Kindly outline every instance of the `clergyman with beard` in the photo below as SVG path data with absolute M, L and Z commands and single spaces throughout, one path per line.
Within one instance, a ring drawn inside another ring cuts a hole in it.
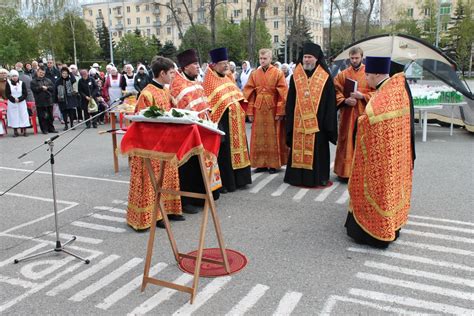
M 347 182 L 351 173 L 355 144 L 356 123 L 358 118 L 362 115 L 369 100 L 376 90 L 368 86 L 366 78 L 365 66 L 362 62 L 363 56 L 363 50 L 359 47 L 354 47 L 349 50 L 350 67 L 344 70 L 337 75 L 334 80 L 334 84 L 336 89 L 336 97 L 337 107 L 340 112 L 338 138 L 335 161 L 334 170 L 340 181 Z M 357 81 L 357 90 L 349 95 L 345 90 L 346 84 L 348 80 Z
M 310 187 L 327 186 L 330 172 L 330 153 L 329 142 L 336 144 L 337 140 L 337 118 L 336 95 L 334 84 L 328 68 L 324 61 L 324 57 L 320 46 L 313 43 L 305 43 L 303 49 L 303 55 L 300 62 L 296 67 L 290 82 L 286 105 L 286 143 L 291 148 L 285 175 L 284 182 L 297 186 Z

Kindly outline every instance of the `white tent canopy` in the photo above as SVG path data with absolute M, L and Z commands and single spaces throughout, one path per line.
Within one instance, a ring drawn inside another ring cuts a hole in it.
M 453 62 L 449 60 L 439 52 L 419 41 L 398 35 L 385 35 L 383 36 L 370 38 L 353 44 L 348 48 L 346 49 L 335 58 L 335 61 L 347 59 L 349 56 L 349 52 L 350 48 L 357 46 L 361 47 L 364 52 L 364 56 L 380 56 L 391 57 L 393 61 L 406 63 L 410 61 L 415 61 L 418 59 L 427 59 L 436 60 L 449 65 L 453 65 Z

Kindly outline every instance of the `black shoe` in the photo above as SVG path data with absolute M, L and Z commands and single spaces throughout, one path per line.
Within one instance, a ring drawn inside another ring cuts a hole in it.
M 174 214 L 168 214 L 168 219 L 172 221 L 184 221 L 185 219 L 186 218 L 182 215 Z
M 165 224 L 164 220 L 160 220 L 156 222 L 156 227 L 164 229 L 166 228 L 165 225 Z
M 325 187 L 326 186 L 328 185 L 328 181 L 326 180 L 322 180 L 321 182 L 320 180 L 320 185 Z
M 277 170 L 274 168 L 269 168 L 269 174 L 273 174 L 277 173 Z
M 58 131 L 56 130 L 51 130 L 53 131 L 49 131 L 49 133 L 58 133 Z
M 93 128 L 98 128 L 97 124 L 93 124 Z
M 48 132 L 46 131 L 42 131 L 42 134 L 48 134 Z
M 269 169 L 265 168 L 256 168 L 254 172 L 256 173 L 265 172 Z
M 68 126 L 67 125 L 62 129 L 65 131 L 69 130 L 68 129 Z
M 229 193 L 228 192 L 228 191 L 225 187 L 221 187 L 220 189 L 220 193 L 223 194 Z
M 183 213 L 192 214 L 198 214 L 201 209 L 199 207 L 189 204 L 183 206 Z
M 349 178 L 342 177 L 338 176 L 337 178 L 339 179 L 337 180 L 343 183 L 348 183 Z

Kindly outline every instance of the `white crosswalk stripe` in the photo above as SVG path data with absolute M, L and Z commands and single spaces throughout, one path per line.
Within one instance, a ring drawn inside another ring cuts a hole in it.
M 204 304 L 215 294 L 223 288 L 233 277 L 228 276 L 220 277 L 215 279 L 208 284 L 203 289 L 199 291 L 195 299 L 193 304 L 187 303 L 177 310 L 172 316 L 185 315 L 189 315 L 198 309 Z
M 254 194 L 259 192 L 262 189 L 269 183 L 279 175 L 277 174 L 273 174 L 269 175 L 259 182 L 258 184 L 251 188 L 249 192 Z
M 345 204 L 349 198 L 349 194 L 348 190 L 344 190 L 343 194 L 340 197 L 336 202 L 338 204 Z
M 349 294 L 366 298 L 374 300 L 381 301 L 391 304 L 399 304 L 411 307 L 421 308 L 437 312 L 442 314 L 446 313 L 456 315 L 472 315 L 473 310 L 468 309 L 456 306 L 435 302 L 416 299 L 409 297 L 405 297 L 372 291 L 353 288 L 349 290 Z
M 226 316 L 240 316 L 245 314 L 249 309 L 253 307 L 269 288 L 267 285 L 258 284 L 253 287 L 249 293 L 237 304 L 232 308 L 232 310 L 227 313 Z
M 122 233 L 126 232 L 126 229 L 122 228 L 105 225 L 103 225 L 91 223 L 79 221 L 75 221 L 71 223 L 71 225 L 83 228 L 91 229 L 101 231 L 111 232 L 118 233 Z
M 95 293 L 113 282 L 124 274 L 132 269 L 143 261 L 143 259 L 137 258 L 133 258 L 125 264 L 99 280 L 77 293 L 68 299 L 70 300 L 78 302 L 83 300 L 87 297 Z
M 361 285 L 377 284 L 383 284 L 384 292 L 379 292 L 372 289 L 353 288 L 349 289 L 348 296 L 332 296 L 327 300 L 321 313 L 323 315 L 330 315 L 338 304 L 351 303 L 379 310 L 390 308 L 408 307 L 415 310 L 405 310 L 406 313 L 420 314 L 420 309 L 442 314 L 467 315 L 474 315 L 474 309 L 465 306 L 473 307 L 474 295 L 474 279 L 469 277 L 474 271 L 474 267 L 466 256 L 470 257 L 474 256 L 471 244 L 474 243 L 474 238 L 466 237 L 460 235 L 472 234 L 474 230 L 467 227 L 474 226 L 472 222 L 415 215 L 410 215 L 407 225 L 423 227 L 424 231 L 420 231 L 403 228 L 399 239 L 393 243 L 396 251 L 381 250 L 365 247 L 349 247 L 348 251 L 372 255 L 371 260 L 366 260 L 363 266 L 369 270 L 356 272 L 355 277 L 362 281 Z M 426 299 L 430 294 L 435 295 L 449 297 L 449 304 L 442 301 L 431 301 Z M 411 297 L 400 296 L 389 292 L 404 289 Z M 424 250 L 422 255 L 418 255 L 420 250 Z M 377 304 L 367 301 L 363 300 L 377 301 Z M 440 235 L 439 231 L 449 232 Z
M 321 202 L 325 200 L 329 195 L 329 194 L 333 191 L 338 187 L 340 183 L 336 182 L 334 182 L 331 186 L 324 189 L 321 192 L 314 200 L 314 201 Z
M 126 223 L 126 219 L 122 217 L 111 216 L 107 215 L 96 214 L 92 214 L 91 217 L 99 219 L 105 220 L 122 223 Z
M 152 310 L 159 305 L 164 302 L 170 299 L 172 295 L 178 292 L 178 291 L 168 288 L 164 288 L 150 298 L 144 302 L 127 315 L 142 315 Z M 185 286 L 193 280 L 193 276 L 184 272 L 183 274 L 172 282 L 173 283 Z
M 284 295 L 284 296 L 279 303 L 279 304 L 276 310 L 273 315 L 276 316 L 281 316 L 290 315 L 298 303 L 302 296 L 302 293 L 294 292 L 289 292 Z
M 107 297 L 99 304 L 95 306 L 101 309 L 106 310 L 120 300 L 124 298 L 141 285 L 143 279 L 143 275 L 139 275 L 131 281 L 123 286 Z M 151 268 L 149 272 L 149 276 L 152 277 L 167 267 L 167 263 L 162 263 L 160 262 Z
M 297 192 L 293 198 L 294 201 L 299 202 L 301 201 L 304 196 L 308 193 L 309 189 L 302 188 L 304 189 L 301 189 Z
M 79 283 L 96 274 L 108 266 L 115 261 L 121 257 L 117 255 L 111 255 L 107 257 L 96 263 L 86 270 L 83 271 L 73 277 L 62 283 L 46 293 L 47 295 L 51 296 L 55 296 L 60 292 L 71 288 Z
M 272 196 L 281 196 L 286 189 L 290 186 L 288 183 L 283 183 L 278 187 L 279 188 L 270 195 Z

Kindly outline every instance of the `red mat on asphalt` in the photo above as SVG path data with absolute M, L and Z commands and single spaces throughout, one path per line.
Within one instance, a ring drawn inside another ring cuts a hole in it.
M 226 249 L 226 252 L 230 269 L 230 274 L 234 274 L 240 271 L 247 265 L 248 261 L 245 255 L 239 252 L 230 249 Z M 224 266 L 206 262 L 201 263 L 200 277 L 217 277 L 222 276 L 229 275 L 225 270 Z M 183 258 L 179 264 L 179 268 L 184 272 L 194 275 L 195 265 L 195 260 L 193 259 Z M 222 260 L 221 252 L 219 248 L 208 248 L 203 250 L 203 258 L 207 258 L 215 260 Z M 191 255 L 197 255 L 197 250 L 187 254 Z

